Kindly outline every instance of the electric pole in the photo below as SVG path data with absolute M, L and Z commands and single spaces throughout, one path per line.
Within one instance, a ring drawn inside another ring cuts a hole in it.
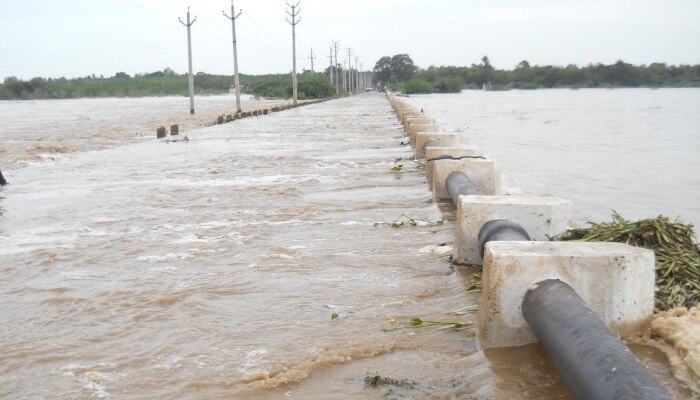
M 353 86 L 352 83 L 351 64 L 352 66 L 351 55 L 352 50 L 353 49 L 349 48 L 347 49 L 348 53 L 348 64 L 347 62 L 348 69 L 347 67 L 348 73 L 347 71 L 348 79 L 348 85 L 347 85 L 349 94 L 352 94 L 352 90 Z
M 192 59 L 191 36 L 191 27 L 196 21 L 196 15 L 192 21 L 190 21 L 190 12 L 188 7 L 187 15 L 186 19 L 187 23 L 185 23 L 178 17 L 179 22 L 187 28 L 188 46 L 189 75 L 189 85 L 190 107 L 190 114 L 195 114 L 194 105 L 194 87 L 193 74 Z
M 231 2 L 231 16 L 228 16 L 223 10 L 222 12 L 224 16 L 231 20 L 232 24 L 233 51 L 234 71 L 234 80 L 236 100 L 236 107 L 238 114 L 242 111 L 241 107 L 240 98 L 240 85 L 238 68 L 237 51 L 237 45 L 235 23 L 236 19 L 241 16 L 242 10 L 239 10 L 239 14 L 235 14 L 233 0 Z
M 291 18 L 291 22 L 288 17 L 286 19 L 288 23 L 292 26 L 293 50 L 293 73 L 292 71 L 293 79 L 293 104 L 296 105 L 297 103 L 297 85 L 296 62 L 296 56 L 295 33 L 295 28 L 301 19 L 297 17 L 300 11 L 298 8 L 300 3 L 299 0 L 295 5 L 291 5 L 288 3 L 286 3 L 289 8 L 291 8 L 291 13 L 288 9 L 286 12 Z
M 358 93 L 360 88 L 359 85 L 359 77 L 358 62 L 358 58 L 356 55 L 355 60 L 355 79 L 356 93 Z
M 314 72 L 314 60 L 317 58 L 313 56 L 313 48 L 311 48 L 311 54 L 309 58 L 311 62 L 311 71 Z
M 365 80 L 365 74 L 363 70 L 363 65 L 364 64 L 360 63 L 360 79 L 362 91 L 364 92 L 367 86 Z
M 329 61 L 329 79 L 331 86 L 333 83 L 333 52 L 332 48 L 330 48 L 329 57 L 328 55 Z
M 339 83 L 337 67 L 338 65 L 338 47 L 339 43 L 340 42 L 337 41 L 333 42 L 335 57 L 334 67 L 336 70 L 335 78 L 336 96 L 340 95 L 339 94 Z
M 346 91 L 346 95 L 348 93 L 347 86 L 347 70 L 345 66 L 345 62 L 344 61 L 342 66 L 343 72 L 343 76 L 342 81 L 344 89 Z

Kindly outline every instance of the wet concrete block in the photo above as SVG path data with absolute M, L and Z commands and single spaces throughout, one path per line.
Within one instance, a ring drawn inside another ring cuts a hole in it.
M 446 179 L 449 174 L 456 171 L 464 172 L 474 183 L 479 188 L 477 195 L 496 195 L 500 194 L 501 188 L 501 179 L 500 172 L 494 161 L 490 160 L 474 159 L 462 159 L 458 160 L 436 160 L 433 166 L 433 174 L 432 187 L 434 198 L 438 201 L 451 199 L 446 187 Z
M 408 119 L 411 118 L 424 117 L 423 113 L 413 111 L 411 112 L 404 113 L 400 119 L 403 126 L 405 127 Z
M 409 142 L 411 145 L 416 146 L 417 133 L 426 133 L 428 132 L 439 133 L 439 126 L 431 124 L 429 125 L 418 125 L 421 129 L 415 128 L 411 130 L 408 130 Z M 429 128 L 433 127 L 433 129 Z
M 167 136 L 166 128 L 164 126 L 160 126 L 156 131 L 157 135 L 157 139 L 159 139 Z
M 533 240 L 540 241 L 545 241 L 552 237 L 565 232 L 569 227 L 571 206 L 571 202 L 567 200 L 553 197 L 543 197 L 527 195 L 501 196 L 492 196 L 470 195 L 460 197 L 457 207 L 455 226 L 455 240 L 453 245 L 452 260 L 457 263 L 464 264 L 482 265 L 482 260 L 478 243 L 478 234 L 484 224 L 492 220 L 503 219 L 516 223 L 524 228 Z
M 439 159 L 450 159 L 473 158 L 484 158 L 484 154 L 482 150 L 477 148 L 460 146 L 454 146 L 450 147 L 446 146 L 442 146 L 438 147 L 430 147 L 425 149 L 426 169 L 427 182 L 431 188 L 432 178 L 432 173 L 435 161 Z
M 641 331 L 652 317 L 654 308 L 655 262 L 653 251 L 618 243 L 549 242 L 490 242 L 486 246 L 482 278 L 483 286 L 477 319 L 477 336 L 482 349 L 525 345 L 537 341 L 522 316 L 521 305 L 526 292 L 533 284 L 548 279 L 558 279 L 571 286 L 593 312 L 613 331 L 621 336 Z
M 173 136 L 179 135 L 179 126 L 178 124 L 174 124 L 170 126 L 170 135 Z
M 420 132 L 416 134 L 415 145 L 415 159 L 421 159 L 425 157 L 424 148 L 425 144 L 430 140 L 436 140 L 439 144 L 440 147 L 449 147 L 461 145 L 463 140 L 463 133 L 450 133 L 428 132 Z
M 413 116 L 406 118 L 405 130 L 408 132 L 411 125 L 418 124 L 432 124 L 433 120 L 430 118 L 426 116 L 420 116 L 416 117 Z
M 409 126 L 405 129 L 415 143 L 415 135 L 420 132 L 439 132 L 439 126 L 430 121 L 423 123 L 412 123 L 412 121 L 409 121 Z

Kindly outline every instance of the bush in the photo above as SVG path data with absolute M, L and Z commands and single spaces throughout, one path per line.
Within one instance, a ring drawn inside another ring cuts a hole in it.
M 331 85 L 326 76 L 320 73 L 312 74 L 314 73 L 306 73 L 298 76 L 298 85 L 297 90 L 299 99 L 318 99 L 331 97 L 335 95 L 335 87 Z M 292 86 L 291 84 L 287 86 L 287 93 L 290 98 L 292 95 Z
M 461 91 L 464 86 L 464 80 L 460 77 L 450 77 L 444 78 L 439 80 L 435 86 L 435 91 L 439 93 L 457 93 L 461 92 Z
M 418 79 L 413 79 L 403 85 L 403 93 L 408 94 L 422 94 L 433 93 L 435 89 L 433 85 L 428 82 L 424 80 Z

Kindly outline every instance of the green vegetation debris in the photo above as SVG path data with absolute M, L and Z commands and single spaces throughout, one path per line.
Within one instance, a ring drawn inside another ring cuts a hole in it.
M 401 158 L 394 159 L 394 165 L 391 169 L 392 171 L 401 172 L 413 172 L 418 171 L 425 170 L 425 163 L 420 161 L 413 160 L 411 159 L 405 160 Z M 399 162 L 405 161 L 410 162 L 407 164 Z
M 337 320 L 339 317 L 339 315 L 335 312 L 334 311 L 331 315 L 331 320 Z
M 692 307 L 700 303 L 700 250 L 695 240 L 695 234 L 692 225 L 670 220 L 662 215 L 655 219 L 647 219 L 635 222 L 627 221 L 614 211 L 612 222 L 596 224 L 591 222 L 591 228 L 572 229 L 552 239 L 554 240 L 571 241 L 618 242 L 654 250 L 656 257 L 656 310 L 663 311 L 679 306 Z
M 425 321 L 417 317 L 413 317 L 409 323 L 390 328 L 383 328 L 382 332 L 392 332 L 400 330 L 412 330 L 419 331 L 447 329 L 451 328 L 458 330 L 472 329 L 476 327 L 476 323 L 466 323 L 451 321 Z
M 481 291 L 482 289 L 482 277 L 481 273 L 474 273 L 470 278 L 469 284 L 471 285 L 467 288 L 467 292 L 474 292 Z
M 415 383 L 410 380 L 406 379 L 402 379 L 400 380 L 379 375 L 377 373 L 371 374 L 368 372 L 364 379 L 365 386 L 368 387 L 375 388 L 381 386 L 393 386 L 405 388 L 414 388 Z

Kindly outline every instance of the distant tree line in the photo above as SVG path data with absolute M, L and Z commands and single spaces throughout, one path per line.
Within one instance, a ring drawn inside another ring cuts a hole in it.
M 178 74 L 168 67 L 161 71 L 131 75 L 124 72 L 117 72 L 113 77 L 106 77 L 93 75 L 70 79 L 63 77 L 57 79 L 36 77 L 26 81 L 13 77 L 6 77 L 0 87 L 0 99 L 57 99 L 91 97 L 128 97 L 178 95 L 188 96 L 187 74 Z M 289 98 L 292 93 L 291 74 L 250 75 L 240 74 L 240 80 L 245 92 L 259 96 Z M 308 71 L 299 75 L 298 90 L 300 99 L 329 97 L 335 94 L 335 90 L 323 74 Z M 215 75 L 199 72 L 194 75 L 195 94 L 215 94 L 226 93 L 234 83 L 233 77 L 228 75 Z
M 584 67 L 573 65 L 562 67 L 549 65 L 545 66 L 532 66 L 526 61 L 521 61 L 513 70 L 497 69 L 492 66 L 487 56 L 481 58 L 481 63 L 463 67 L 451 66 L 431 66 L 426 69 L 418 69 L 406 53 L 391 57 L 382 57 L 376 64 L 374 70 L 374 79 L 406 93 L 447 93 L 458 92 L 464 89 L 480 89 L 484 87 L 495 90 L 553 88 L 594 88 L 625 87 L 700 87 L 700 65 L 668 65 L 661 63 L 637 66 L 620 61 L 610 65 L 598 64 L 590 64 Z

